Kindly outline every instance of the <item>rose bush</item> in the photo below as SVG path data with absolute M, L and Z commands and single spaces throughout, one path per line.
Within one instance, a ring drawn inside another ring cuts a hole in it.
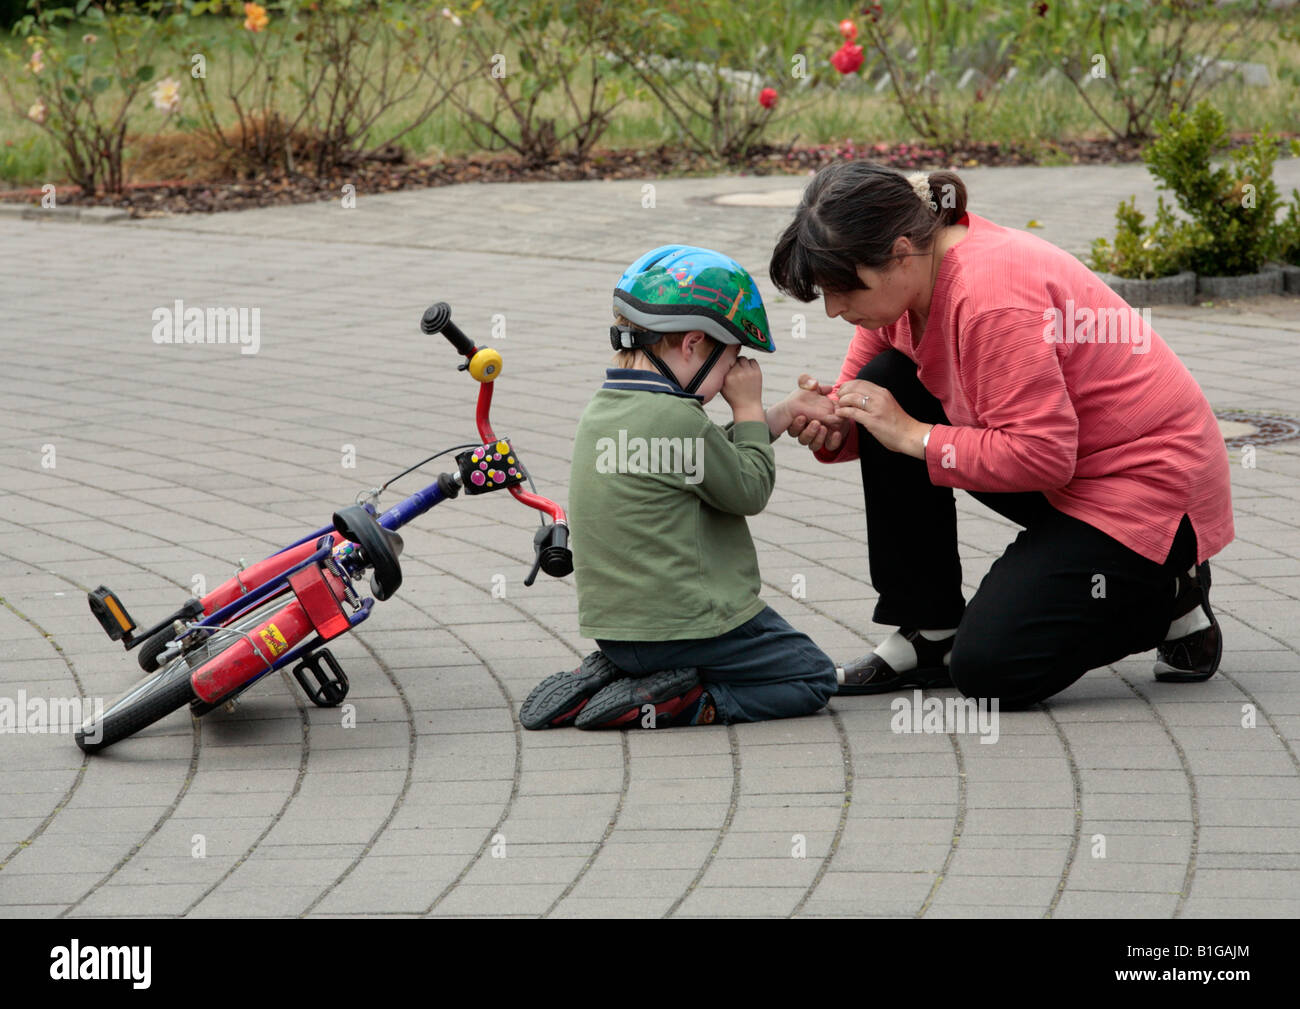
M 155 58 L 166 41 L 178 31 L 177 5 L 159 0 L 122 6 L 114 0 L 78 0 L 72 7 L 48 7 L 36 0 L 31 13 L 18 20 L 13 32 L 25 42 L 26 57 L 6 49 L 4 65 L 0 67 L 0 84 L 16 113 L 48 132 L 58 147 L 66 174 L 88 194 L 120 192 L 124 184 L 123 157 L 127 133 L 139 93 L 155 75 Z M 25 106 L 18 94 L 24 87 L 36 90 L 36 101 Z M 96 27 L 96 32 L 84 32 L 73 25 L 77 17 Z

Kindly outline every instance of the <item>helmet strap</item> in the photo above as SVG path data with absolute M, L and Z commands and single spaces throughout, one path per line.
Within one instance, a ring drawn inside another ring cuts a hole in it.
M 678 389 L 682 389 L 681 383 L 672 371 L 660 357 L 658 357 L 650 347 L 644 346 L 636 348 L 649 359 L 656 369 Z
M 690 394 L 694 394 L 696 390 L 701 384 L 725 351 L 726 345 L 715 341 L 715 346 L 709 357 L 696 373 L 684 391 Z
M 668 366 L 648 347 L 643 346 L 638 348 L 652 363 L 659 372 L 685 393 L 693 395 L 725 351 L 727 346 L 715 340 L 715 346 L 710 355 L 700 367 L 687 385 L 683 387 L 679 380 Z

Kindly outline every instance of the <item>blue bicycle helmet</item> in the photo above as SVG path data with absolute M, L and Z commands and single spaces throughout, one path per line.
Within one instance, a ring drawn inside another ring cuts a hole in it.
M 642 350 L 661 373 L 677 384 L 676 378 L 651 349 L 665 333 L 701 330 L 719 344 L 684 391 L 693 393 L 728 345 L 739 345 L 770 354 L 775 349 L 762 299 L 750 274 L 734 260 L 713 250 L 678 244 L 659 247 L 642 255 L 625 270 L 613 293 L 613 310 L 630 322 L 631 326 L 611 326 L 611 345 L 618 350 Z

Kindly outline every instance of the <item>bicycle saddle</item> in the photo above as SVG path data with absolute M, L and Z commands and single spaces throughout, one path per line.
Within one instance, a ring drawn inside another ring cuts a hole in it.
M 334 528 L 348 540 L 360 546 L 367 561 L 374 569 L 370 579 L 370 585 L 375 598 L 381 601 L 389 599 L 401 585 L 402 576 L 398 557 L 403 549 L 403 541 L 400 535 L 384 528 L 362 505 L 352 505 L 333 513 Z

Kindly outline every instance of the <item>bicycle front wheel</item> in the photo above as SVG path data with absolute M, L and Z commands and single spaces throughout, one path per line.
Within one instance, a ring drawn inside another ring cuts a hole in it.
M 74 735 L 75 742 L 84 753 L 95 753 L 155 722 L 189 703 L 195 696 L 190 680 L 191 666 L 182 658 L 178 658 L 165 669 L 141 683 L 111 705 L 101 714 L 86 721 Z
M 271 619 L 278 619 L 291 636 L 284 648 L 297 643 L 310 628 L 297 602 L 286 605 L 283 597 L 277 597 L 230 625 L 216 629 L 203 643 L 171 661 L 162 671 L 138 684 L 98 715 L 84 723 L 74 736 L 77 745 L 86 753 L 96 753 L 195 701 L 201 701 L 193 687 L 192 676 L 238 664 L 240 669 L 235 687 L 239 688 L 265 668 L 265 659 L 254 651 L 255 661 L 248 657 L 252 632 L 267 627 Z M 213 704 L 204 706 L 196 715 L 212 709 Z

